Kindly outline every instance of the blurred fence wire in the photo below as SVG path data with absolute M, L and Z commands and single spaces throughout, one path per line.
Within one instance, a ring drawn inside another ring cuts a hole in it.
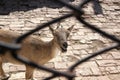
M 82 0 L 82 2 L 80 2 L 79 6 L 73 6 L 70 4 L 69 4 L 63 0 L 50 0 L 56 3 L 60 3 L 60 4 L 65 6 L 72 11 L 71 12 L 71 13 L 63 15 L 64 16 L 59 17 L 48 22 L 40 25 L 38 25 L 38 27 L 20 36 L 15 40 L 11 43 L 7 43 L 2 41 L 0 41 L 0 54 L 6 54 L 6 51 L 9 51 L 10 53 L 15 59 L 20 61 L 24 63 L 37 68 L 41 70 L 45 70 L 44 71 L 52 73 L 52 75 L 44 79 L 45 80 L 49 80 L 53 78 L 55 78 L 61 76 L 62 76 L 69 80 L 73 80 L 74 79 L 76 75 L 74 73 L 75 68 L 79 65 L 80 65 L 90 59 L 96 56 L 104 53 L 111 50 L 111 49 L 118 48 L 120 45 L 120 40 L 118 38 L 114 37 L 110 34 L 108 34 L 108 33 L 101 30 L 95 26 L 85 21 L 83 17 L 81 16 L 84 15 L 84 11 L 82 10 L 83 6 L 90 2 L 92 2 L 94 6 L 93 7 L 95 14 L 102 14 L 102 9 L 99 3 L 99 0 Z M 18 50 L 22 47 L 21 44 L 24 39 L 33 33 L 46 27 L 49 27 L 47 26 L 54 24 L 52 23 L 56 23 L 64 19 L 69 18 L 71 17 L 75 17 L 80 23 L 86 25 L 83 27 L 86 27 L 101 34 L 105 37 L 110 39 L 116 42 L 116 44 L 109 47 L 107 47 L 88 56 L 82 59 L 75 63 L 71 66 L 70 66 L 66 72 L 63 72 L 48 68 L 41 65 L 36 64 L 28 60 L 17 54 L 16 55 L 17 51 Z

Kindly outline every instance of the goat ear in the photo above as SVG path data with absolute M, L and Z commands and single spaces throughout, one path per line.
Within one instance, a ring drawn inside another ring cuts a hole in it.
M 50 25 L 49 28 L 53 35 L 54 31 L 54 30 Z
M 67 29 L 67 30 L 71 32 L 74 26 L 73 24 L 71 27 Z

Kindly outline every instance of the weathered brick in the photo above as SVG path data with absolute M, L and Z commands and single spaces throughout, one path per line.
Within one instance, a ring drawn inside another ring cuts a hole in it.
M 84 71 L 89 69 L 89 74 L 88 72 L 85 74 L 92 75 L 101 75 L 101 73 L 99 69 L 99 68 L 95 62 L 89 61 L 91 62 L 87 62 L 78 67 L 80 69 L 82 70 L 80 71 L 86 72 Z M 84 69 L 84 70 L 83 71 L 83 69 Z
M 96 61 L 98 65 L 98 66 L 105 67 L 109 66 L 113 66 L 120 65 L 119 62 L 119 60 L 115 61 L 117 60 L 98 60 Z
M 110 78 L 106 76 L 101 76 L 97 77 L 84 77 L 80 80 L 110 80 L 112 79 L 108 79 Z
M 67 63 L 65 62 L 55 62 L 54 65 L 55 63 L 55 68 L 58 69 L 66 69 L 67 67 Z
M 120 53 L 117 51 L 113 52 L 111 52 L 112 55 L 114 59 L 120 59 Z
M 113 74 L 115 75 L 110 75 L 109 78 L 111 80 L 119 80 L 120 78 L 120 74 Z

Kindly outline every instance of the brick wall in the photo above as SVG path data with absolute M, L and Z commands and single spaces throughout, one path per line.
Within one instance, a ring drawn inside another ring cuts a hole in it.
M 61 16 L 70 12 L 71 11 L 64 6 L 61 6 L 52 2 L 45 0 L 29 0 L 24 2 L 20 2 L 15 0 L 3 0 L 7 3 L 3 5 L 0 5 L 0 13 L 4 14 L 9 13 L 8 15 L 0 15 L 0 28 L 3 29 L 8 29 L 12 31 L 18 32 L 22 34 L 36 27 L 37 25 L 45 23 L 57 17 Z M 69 45 L 68 49 L 69 51 L 65 54 L 60 54 L 46 65 L 48 65 L 53 68 L 60 70 L 64 70 L 76 61 L 88 55 L 104 47 L 109 46 L 114 43 L 110 40 L 97 33 L 86 28 L 74 18 L 73 17 L 68 19 L 67 19 L 60 23 L 65 27 L 69 27 L 73 24 L 75 24 L 75 26 L 69 39 Z M 88 6 L 85 6 L 84 9 L 86 13 L 85 16 L 86 20 L 94 25 L 95 25 L 101 29 L 108 32 L 109 33 L 117 36 L 118 38 L 120 35 L 120 5 L 120 1 L 118 0 L 103 0 L 105 1 L 100 0 L 102 7 L 104 15 L 94 15 L 93 11 L 92 4 L 88 4 Z M 97 76 L 102 76 L 106 74 L 115 74 L 120 73 L 120 64 L 118 63 L 120 60 L 120 55 L 118 50 L 112 50 L 112 51 L 107 53 L 107 54 L 97 56 L 89 61 L 84 65 L 81 66 L 77 68 L 76 73 L 79 76 Z M 42 30 L 34 34 L 34 35 L 42 38 L 47 40 L 51 37 L 50 33 L 48 36 L 49 31 L 48 28 L 46 28 Z M 76 0 L 72 2 L 68 1 L 69 3 L 74 5 L 78 5 L 79 1 L 80 0 Z M 56 27 L 57 24 L 52 25 Z M 79 78 L 78 76 L 78 80 L 82 78 L 81 77 Z M 46 76 L 44 75 L 44 73 L 42 77 Z M 108 79 L 105 77 L 107 79 L 102 79 L 104 80 Z

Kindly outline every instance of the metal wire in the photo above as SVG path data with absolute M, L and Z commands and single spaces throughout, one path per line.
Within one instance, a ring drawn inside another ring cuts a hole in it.
M 104 54 L 106 52 L 112 50 L 110 49 L 118 48 L 120 45 L 120 40 L 118 38 L 114 37 L 110 34 L 106 33 L 106 32 L 101 30 L 95 26 L 94 26 L 91 24 L 85 21 L 82 17 L 83 14 L 84 16 L 84 13 L 82 9 L 82 7 L 91 1 L 94 3 L 94 9 L 95 10 L 97 9 L 95 9 L 96 7 L 95 6 L 97 6 L 98 9 L 99 7 L 98 11 L 95 11 L 95 13 L 98 12 L 100 14 L 102 14 L 102 10 L 100 4 L 99 5 L 99 0 L 82 0 L 82 2 L 78 5 L 80 6 L 73 6 L 70 4 L 69 4 L 63 0 L 50 0 L 54 2 L 58 2 L 63 5 L 64 5 L 69 9 L 71 10 L 71 13 L 64 15 L 61 17 L 59 17 L 46 23 L 39 25 L 38 26 L 38 27 L 20 36 L 15 40 L 11 43 L 7 43 L 0 41 L 0 54 L 5 54 L 6 51 L 9 51 L 12 56 L 17 60 L 21 61 L 23 63 L 42 70 L 52 73 L 52 75 L 44 79 L 45 80 L 49 80 L 53 78 L 55 78 L 59 76 L 62 76 L 68 79 L 69 80 L 73 80 L 75 78 L 75 74 L 73 72 L 78 65 L 80 65 L 90 59 L 97 56 L 97 55 Z M 106 37 L 116 42 L 116 44 L 109 47 L 107 47 L 88 56 L 80 60 L 71 66 L 70 66 L 66 72 L 62 72 L 51 69 L 38 64 L 34 63 L 28 59 L 22 56 L 17 54 L 17 49 L 18 51 L 21 47 L 20 43 L 21 44 L 23 40 L 35 32 L 49 26 L 50 25 L 54 23 L 59 22 L 64 19 L 71 18 L 69 17 L 74 17 L 81 23 L 85 25 L 85 27 L 86 27 L 99 33 L 100 34 L 101 34 Z

